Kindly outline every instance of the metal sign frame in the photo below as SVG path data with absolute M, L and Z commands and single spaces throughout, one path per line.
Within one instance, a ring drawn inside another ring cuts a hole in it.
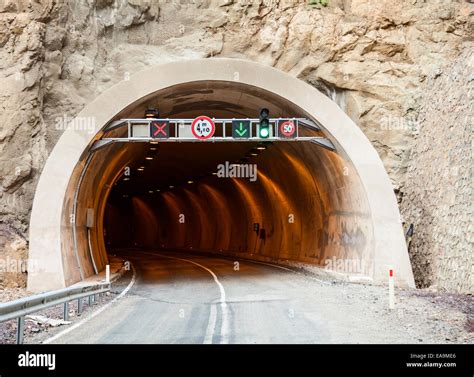
M 258 137 L 258 127 L 260 120 L 257 118 L 211 118 L 216 127 L 216 134 L 218 125 L 221 130 L 217 133 L 222 136 L 213 136 L 207 139 L 201 139 L 193 137 L 180 136 L 180 126 L 188 126 L 191 130 L 191 125 L 195 118 L 134 118 L 117 120 L 110 123 L 104 130 L 104 134 L 110 131 L 127 126 L 127 136 L 119 137 L 108 137 L 104 136 L 93 144 L 91 151 L 94 151 L 112 143 L 121 142 L 146 142 L 155 141 L 160 143 L 165 142 L 251 142 L 259 141 L 260 142 L 270 141 L 293 142 L 299 142 L 303 141 L 312 142 L 331 151 L 335 151 L 335 147 L 329 139 L 324 137 L 308 136 L 299 136 L 299 128 L 304 127 L 313 130 L 321 131 L 321 128 L 314 122 L 305 118 L 294 118 L 287 117 L 283 118 L 270 118 L 271 137 L 265 138 Z M 169 122 L 169 131 L 174 134 L 166 138 L 154 138 L 150 136 L 151 132 L 152 122 L 165 122 Z M 232 121 L 245 121 L 250 122 L 249 133 L 249 137 L 244 137 L 234 138 L 232 134 Z M 281 121 L 294 121 L 296 128 L 296 136 L 292 137 L 280 137 L 278 128 Z M 134 126 L 147 126 L 147 131 L 141 133 L 148 136 L 133 136 L 133 130 Z M 227 129 L 229 125 L 231 130 L 229 136 Z

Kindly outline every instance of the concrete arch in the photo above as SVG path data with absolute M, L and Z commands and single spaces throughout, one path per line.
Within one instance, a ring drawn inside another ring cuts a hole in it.
M 34 263 L 28 277 L 28 290 L 37 291 L 60 288 L 77 281 L 77 277 L 71 279 L 73 272 L 62 256 L 71 245 L 62 238 L 62 233 L 71 227 L 69 214 L 64 212 L 64 207 L 71 208 L 71 184 L 77 184 L 87 160 L 88 150 L 92 143 L 100 137 L 105 126 L 138 100 L 148 97 L 161 90 L 183 84 L 197 82 L 223 82 L 240 84 L 274 93 L 295 105 L 323 126 L 325 135 L 333 142 L 341 158 L 352 166 L 367 201 L 371 236 L 364 255 L 372 265 L 370 276 L 375 282 L 383 282 L 387 279 L 389 267 L 396 271 L 397 281 L 400 285 L 415 286 L 400 219 L 399 211 L 389 178 L 377 153 L 363 133 L 337 105 L 313 87 L 277 69 L 240 59 L 217 58 L 175 62 L 153 67 L 136 74 L 127 81 L 122 81 L 105 92 L 87 106 L 77 115 L 76 119 L 94 119 L 93 131 L 76 127 L 68 128 L 63 134 L 46 162 L 37 187 L 32 210 L 30 225 L 30 258 Z M 104 207 L 108 189 L 104 188 L 97 196 Z M 338 183 L 335 177 L 329 184 L 337 188 Z M 77 257 L 87 259 L 87 252 L 83 251 Z M 92 274 L 90 265 L 84 275 Z M 96 235 L 96 242 L 100 243 L 100 236 Z

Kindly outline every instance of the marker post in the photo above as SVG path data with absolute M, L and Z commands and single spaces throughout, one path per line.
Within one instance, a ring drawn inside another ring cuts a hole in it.
M 389 309 L 394 309 L 395 305 L 395 301 L 394 282 L 394 276 L 393 269 L 390 269 L 389 272 Z

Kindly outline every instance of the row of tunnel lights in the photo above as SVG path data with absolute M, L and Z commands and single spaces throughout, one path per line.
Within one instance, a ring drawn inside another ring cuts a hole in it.
M 272 144 L 272 142 L 264 142 L 259 144 L 250 150 L 244 158 L 240 159 L 237 163 L 244 163 L 248 161 L 248 158 L 259 157 L 260 151 L 267 150 L 268 146 Z M 136 169 L 138 172 L 142 172 L 145 170 L 145 166 L 141 165 Z M 157 189 L 155 190 L 148 190 L 148 193 L 152 194 L 156 192 L 161 192 L 162 189 Z M 148 161 L 153 161 L 154 157 L 149 155 L 144 158 Z M 128 176 L 122 179 L 122 181 L 130 181 L 132 177 Z M 157 151 L 157 147 L 150 147 L 150 151 Z M 159 143 L 156 141 L 150 141 L 150 144 L 155 145 Z M 193 184 L 195 180 L 188 180 L 187 183 L 189 184 Z M 168 185 L 169 189 L 175 188 L 175 185 Z M 218 172 L 213 172 L 209 173 L 215 176 Z M 128 195 L 124 193 L 123 197 L 128 197 Z

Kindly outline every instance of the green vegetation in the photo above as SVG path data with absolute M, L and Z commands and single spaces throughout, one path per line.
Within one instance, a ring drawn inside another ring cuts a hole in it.
M 329 0 L 308 0 L 308 5 L 321 5 L 325 7 L 329 4 Z

